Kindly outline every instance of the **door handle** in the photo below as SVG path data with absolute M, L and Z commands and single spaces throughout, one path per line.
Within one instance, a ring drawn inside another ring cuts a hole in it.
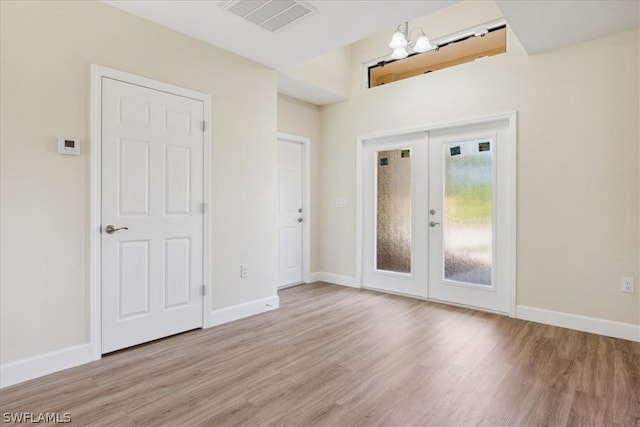
M 303 223 L 303 218 L 301 217 L 297 219 L 297 222 L 301 223 L 302 221 Z
M 440 224 L 439 222 L 431 221 L 429 223 L 430 228 L 431 227 L 435 227 L 435 226 Z
M 107 234 L 112 234 L 120 230 L 128 230 L 128 227 L 116 227 L 112 225 L 107 225 L 105 230 Z

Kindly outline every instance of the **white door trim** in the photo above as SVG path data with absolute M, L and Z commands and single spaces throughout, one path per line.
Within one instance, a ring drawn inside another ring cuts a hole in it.
M 312 216 L 311 212 L 310 191 L 310 160 L 311 142 L 310 138 L 294 135 L 278 132 L 276 136 L 277 140 L 283 140 L 302 144 L 303 151 L 302 192 L 303 192 L 302 199 L 304 216 L 304 220 L 302 224 L 302 264 L 303 269 L 302 280 L 307 283 L 311 282 L 310 265 L 310 235 Z
M 105 77 L 189 98 L 203 102 L 205 122 L 203 156 L 203 192 L 205 211 L 203 222 L 203 278 L 206 296 L 203 303 L 203 325 L 208 324 L 208 317 L 211 313 L 211 266 L 210 255 L 211 251 L 210 224 L 210 184 L 211 99 L 210 95 L 172 85 L 102 66 L 91 64 L 91 108 L 90 189 L 90 234 L 89 250 L 90 264 L 89 269 L 90 291 L 90 340 L 92 359 L 97 360 L 101 358 L 101 294 L 100 290 L 101 278 L 101 202 L 102 198 L 101 189 L 101 147 L 102 85 L 102 78 Z
M 356 250 L 355 261 L 356 282 L 361 288 L 363 284 L 363 253 L 364 193 L 363 188 L 364 180 L 363 159 L 364 145 L 369 141 L 388 137 L 453 128 L 492 122 L 502 120 L 507 120 L 509 124 L 509 135 L 510 139 L 509 154 L 509 173 L 507 179 L 511 184 L 509 188 L 508 216 L 510 225 L 508 242 L 504 242 L 508 247 L 509 258 L 506 260 L 509 280 L 508 288 L 509 296 L 509 317 L 516 317 L 516 262 L 517 200 L 516 196 L 517 180 L 517 115 L 515 111 L 445 123 L 438 123 L 416 127 L 383 131 L 361 135 L 356 138 L 356 237 L 355 246 Z

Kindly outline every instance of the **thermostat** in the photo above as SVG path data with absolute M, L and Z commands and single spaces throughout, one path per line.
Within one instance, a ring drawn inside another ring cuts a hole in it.
M 80 142 L 78 138 L 62 137 L 58 137 L 58 153 L 65 155 L 80 155 L 80 147 L 79 142 Z

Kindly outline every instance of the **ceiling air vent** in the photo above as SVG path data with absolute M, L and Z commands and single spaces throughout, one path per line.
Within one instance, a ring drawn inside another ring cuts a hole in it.
M 220 1 L 219 4 L 221 8 L 249 21 L 271 32 L 275 32 L 289 26 L 305 17 L 310 15 L 316 11 L 313 7 L 299 0 L 231 0 L 229 1 Z

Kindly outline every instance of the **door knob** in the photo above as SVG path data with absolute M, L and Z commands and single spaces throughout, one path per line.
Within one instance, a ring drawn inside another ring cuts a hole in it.
M 303 222 L 303 218 L 301 217 L 296 220 L 300 223 Z
M 116 227 L 112 225 L 107 225 L 105 230 L 107 233 L 108 234 L 112 234 L 120 230 L 128 230 L 128 227 Z
M 431 221 L 429 223 L 430 227 L 435 227 L 435 226 L 440 224 L 439 222 Z

